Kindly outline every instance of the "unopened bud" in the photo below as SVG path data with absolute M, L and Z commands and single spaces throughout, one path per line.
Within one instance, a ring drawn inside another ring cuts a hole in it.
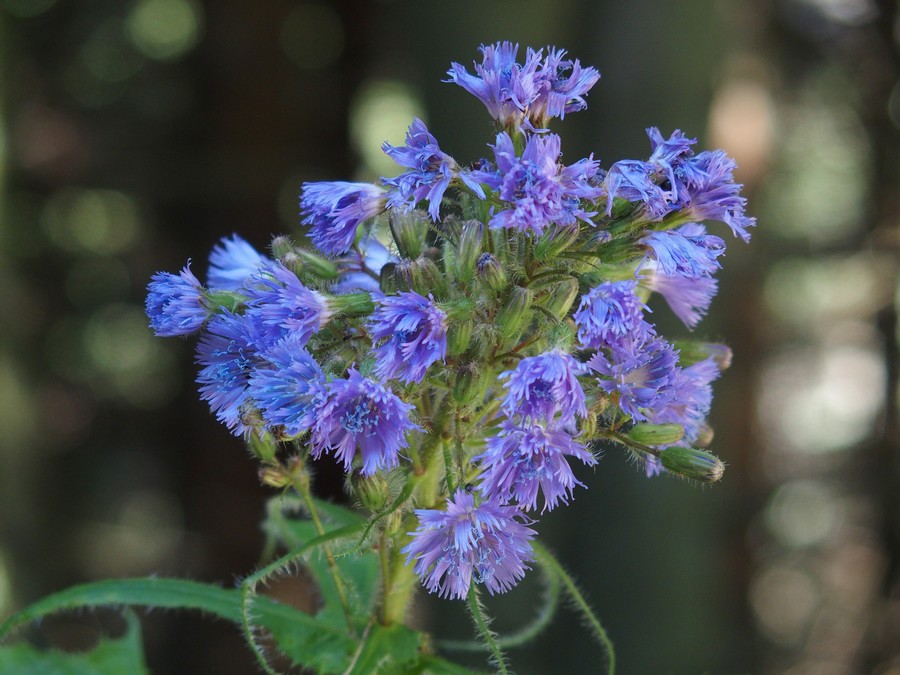
M 472 362 L 461 365 L 457 371 L 456 378 L 452 392 L 455 400 L 462 405 L 477 404 L 483 402 L 487 387 L 487 379 L 485 370 L 476 363 Z
M 410 286 L 412 290 L 424 296 L 433 294 L 438 300 L 446 295 L 447 291 L 446 279 L 437 266 L 431 259 L 424 257 L 420 257 L 412 262 L 409 268 Z
M 402 256 L 414 259 L 421 255 L 425 246 L 429 223 L 427 215 L 417 210 L 391 209 L 389 213 L 388 221 L 393 238 Z
M 530 289 L 518 286 L 514 286 L 511 290 L 505 304 L 497 314 L 496 323 L 501 336 L 507 340 L 513 340 L 521 333 L 530 314 L 530 310 L 533 300 L 533 294 Z
M 478 278 L 481 283 L 494 292 L 501 292 L 505 287 L 507 282 L 506 275 L 500 262 L 494 254 L 490 253 L 482 253 L 479 257 L 476 263 L 476 273 Z
M 366 316 L 370 314 L 374 311 L 374 304 L 369 293 L 365 292 L 354 292 L 328 296 L 327 305 L 333 311 L 335 315 L 345 317 L 353 317 Z
M 280 235 L 273 238 L 271 245 L 271 251 L 276 260 L 282 260 L 287 255 L 294 252 L 294 245 L 290 237 L 284 235 Z
M 391 497 L 389 485 L 383 476 L 379 474 L 374 474 L 370 476 L 363 476 L 359 470 L 355 470 L 352 475 L 350 481 L 354 492 L 364 506 L 371 511 L 376 513 L 381 511 L 389 504 Z
M 732 360 L 732 350 L 726 345 L 719 343 L 713 343 L 686 340 L 682 341 L 675 341 L 674 346 L 679 352 L 679 364 L 685 367 L 709 358 L 713 359 L 718 369 L 722 371 L 730 367 Z
M 323 279 L 335 279 L 338 275 L 338 271 L 336 266 L 333 262 L 322 256 L 302 248 L 297 247 L 295 250 L 296 254 L 301 258 L 304 264 L 304 269 L 314 276 Z
M 465 283 L 472 280 L 475 274 L 477 262 L 482 251 L 483 226 L 479 221 L 471 220 L 463 223 L 455 253 L 455 275 L 458 281 Z
M 277 452 L 277 443 L 272 435 L 267 432 L 260 434 L 252 431 L 248 436 L 247 441 L 247 445 L 251 453 L 264 462 L 271 462 L 274 458 Z M 247 425 L 250 426 L 261 426 L 262 422 L 260 417 L 260 425 Z M 246 424 L 243 420 L 243 413 L 242 416 L 242 422 Z
M 229 291 L 209 291 L 205 293 L 205 300 L 210 309 L 214 311 L 218 308 L 223 308 L 235 313 L 242 304 L 246 301 L 246 297 L 237 292 Z
M 574 244 L 578 239 L 581 230 L 578 222 L 574 222 L 564 225 L 557 225 L 544 233 L 535 245 L 534 252 L 535 259 L 545 261 L 553 258 Z
M 281 263 L 298 277 L 302 276 L 305 266 L 303 260 L 295 251 L 289 251 L 280 258 Z
M 628 437 L 641 444 L 654 446 L 661 445 L 669 445 L 678 442 L 684 435 L 684 429 L 682 425 L 673 423 L 659 424 L 642 423 L 634 426 L 628 433 Z
M 683 447 L 672 447 L 662 451 L 659 457 L 664 468 L 670 472 L 686 478 L 707 483 L 712 483 L 721 479 L 725 469 L 724 463 L 714 455 L 705 451 L 693 448 Z
M 392 295 L 402 291 L 408 291 L 409 287 L 408 282 L 404 279 L 401 280 L 400 272 L 398 272 L 399 263 L 391 262 L 387 262 L 382 266 L 379 276 L 379 284 L 380 288 L 385 294 Z
M 558 318 L 562 318 L 567 315 L 579 293 L 579 285 L 577 279 L 571 278 L 554 283 L 545 290 L 547 294 L 541 304 L 545 309 Z
M 259 470 L 259 478 L 262 483 L 271 487 L 278 488 L 282 488 L 286 487 L 292 483 L 292 477 L 279 465 L 277 466 L 268 466 Z
M 473 323 L 472 319 L 454 320 L 451 318 L 447 333 L 447 339 L 449 355 L 454 357 L 463 354 L 468 348 L 471 338 L 473 330 Z

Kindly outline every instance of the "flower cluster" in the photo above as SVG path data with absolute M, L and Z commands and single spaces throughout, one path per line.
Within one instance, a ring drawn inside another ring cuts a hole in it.
M 717 480 L 722 464 L 702 447 L 712 436 L 707 422 L 714 381 L 731 360 L 727 347 L 695 340 L 667 341 L 649 318 L 653 295 L 659 295 L 688 329 L 694 329 L 710 307 L 726 242 L 707 230 L 707 221 L 719 221 L 746 242 L 755 220 L 746 215 L 733 161 L 721 151 L 694 153 L 695 141 L 677 130 L 667 138 L 651 127 L 649 158 L 614 162 L 606 171 L 593 156 L 562 165 L 562 139 L 547 128 L 553 120 L 582 109 L 599 73 L 558 49 L 528 50 L 520 64 L 517 46 L 506 42 L 485 46 L 473 73 L 454 62 L 448 77 L 483 103 L 498 126 L 488 156 L 464 165 L 442 150 L 422 119 L 413 120 L 403 145 L 382 145 L 400 171 L 376 183 L 324 182 L 304 184 L 299 211 L 311 246 L 278 236 L 265 256 L 237 236 L 222 240 L 212 251 L 205 285 L 186 266 L 179 274 L 157 273 L 150 284 L 146 307 L 152 329 L 161 336 L 198 334 L 199 394 L 232 433 L 246 437 L 264 465 L 278 464 L 277 454 L 290 447 L 300 462 L 332 456 L 353 479 L 347 483 L 363 504 L 384 504 L 417 524 L 405 527 L 403 517 L 373 520 L 431 593 L 463 599 L 475 583 L 494 593 L 514 587 L 529 567 L 535 514 L 568 503 L 585 483 L 575 475 L 596 463 L 599 442 L 623 444 L 651 475 L 665 472 L 700 480 Z M 386 472 L 405 489 L 371 499 Z

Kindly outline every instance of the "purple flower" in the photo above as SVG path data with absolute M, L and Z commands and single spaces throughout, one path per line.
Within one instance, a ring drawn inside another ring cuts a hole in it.
M 534 127 L 540 129 L 546 128 L 550 119 L 557 117 L 564 118 L 565 114 L 585 109 L 588 105 L 583 98 L 600 78 L 600 74 L 594 67 L 582 67 L 579 61 L 566 59 L 566 51 L 548 46 L 548 54 L 541 65 L 535 98 L 527 107 L 527 114 Z
M 684 206 L 686 215 L 692 219 L 701 220 L 711 219 L 723 222 L 729 226 L 734 234 L 746 242 L 750 240 L 750 234 L 746 229 L 755 225 L 756 219 L 745 215 L 746 199 L 739 194 L 743 186 L 734 182 L 733 173 L 736 167 L 734 160 L 721 150 L 703 152 L 682 165 L 678 172 L 680 181 L 684 184 L 687 194 L 681 201 Z
M 576 457 L 589 466 L 596 464 L 596 459 L 585 447 L 564 430 L 533 423 L 518 424 L 510 420 L 501 422 L 501 431 L 488 439 L 485 452 L 472 459 L 480 463 L 483 471 L 479 488 L 483 494 L 499 499 L 503 504 L 514 498 L 526 510 L 536 510 L 539 490 L 543 495 L 544 511 L 551 510 L 561 501 L 567 504 L 575 484 L 584 487 L 575 477 L 566 459 L 567 456 Z
M 493 174 L 486 171 L 478 172 L 479 178 L 500 193 L 500 197 L 511 207 L 494 214 L 489 223 L 489 227 L 530 231 L 539 236 L 550 223 L 565 224 L 581 219 L 587 221 L 596 212 L 585 212 L 580 205 L 580 199 L 594 199 L 602 194 L 602 189 L 592 186 L 591 181 L 599 170 L 599 165 L 592 157 L 565 168 L 558 164 L 560 153 L 560 137 L 554 134 L 531 135 L 521 156 L 517 156 L 512 139 L 505 131 L 497 135 L 494 147 L 498 172 Z
M 680 443 L 694 443 L 710 410 L 712 399 L 712 382 L 719 377 L 720 372 L 714 360 L 710 358 L 698 362 L 677 371 L 674 379 L 672 397 L 665 405 L 658 407 L 647 415 L 652 423 L 676 423 L 684 426 L 685 434 Z
M 662 295 L 671 309 L 687 327 L 693 329 L 706 313 L 717 290 L 717 280 L 708 277 L 690 278 L 682 276 L 669 276 L 659 271 L 656 263 L 649 263 L 653 266 L 642 270 L 642 285 Z
M 291 335 L 278 343 L 261 355 L 262 363 L 250 373 L 248 395 L 252 398 L 270 427 L 281 427 L 288 436 L 297 436 L 309 430 L 315 421 L 315 405 L 325 392 L 325 377 L 320 367 L 304 348 L 304 343 L 295 335 Z
M 300 202 L 303 223 L 311 226 L 310 236 L 318 250 L 330 255 L 340 254 L 350 249 L 355 239 L 357 226 L 362 222 L 379 214 L 384 211 L 386 202 L 385 192 L 383 188 L 371 184 L 334 181 L 308 183 L 304 184 Z
M 619 345 L 624 341 L 645 340 L 655 333 L 654 329 L 644 318 L 643 312 L 647 307 L 634 293 L 637 283 L 634 279 L 624 281 L 608 281 L 601 284 L 582 297 L 578 310 L 574 314 L 580 346 L 585 349 L 595 349 Z
M 585 367 L 570 355 L 559 350 L 552 350 L 539 355 L 522 359 L 513 371 L 505 371 L 498 377 L 508 380 L 505 384 L 506 394 L 502 406 L 509 418 L 519 414 L 522 418 L 552 422 L 556 414 L 560 414 L 559 424 L 566 424 L 574 420 L 575 415 L 586 417 L 585 395 L 577 377 Z
M 326 297 L 319 293 L 304 286 L 293 272 L 280 263 L 254 276 L 253 282 L 247 284 L 249 314 L 258 319 L 266 329 L 269 343 L 273 344 L 286 335 L 295 335 L 300 345 L 305 345 L 309 338 L 327 324 L 333 314 Z
M 517 507 L 500 505 L 489 498 L 476 505 L 476 496 L 459 489 L 447 503 L 446 511 L 430 510 L 415 510 L 420 524 L 414 532 L 408 533 L 415 539 L 401 550 L 407 557 L 407 564 L 415 561 L 414 570 L 430 593 L 436 592 L 443 598 L 462 599 L 467 596 L 472 581 L 483 584 L 490 594 L 506 592 L 522 579 L 533 557 L 531 541 L 536 532 L 528 527 L 525 517 Z
M 388 207 L 411 206 L 424 199 L 429 201 L 429 213 L 433 221 L 439 220 L 439 211 L 442 199 L 453 178 L 457 177 L 482 199 L 486 197 L 481 187 L 466 170 L 461 170 L 456 161 L 440 149 L 435 138 L 420 119 L 415 118 L 406 135 L 406 145 L 401 147 L 393 146 L 385 142 L 382 147 L 384 152 L 402 166 L 408 167 L 410 170 L 394 178 L 382 178 L 382 182 L 389 187 Z
M 682 168 L 686 160 L 694 155 L 690 147 L 695 143 L 696 139 L 688 139 L 680 130 L 676 130 L 669 139 L 664 139 L 657 128 L 651 127 L 646 130 L 651 143 L 652 153 L 648 161 L 624 160 L 617 162 L 610 168 L 606 178 L 607 204 L 607 215 L 611 214 L 615 197 L 620 197 L 632 202 L 643 202 L 649 219 L 657 221 L 677 208 L 681 193 L 679 189 Z
M 253 430 L 248 408 L 253 406 L 246 393 L 251 375 L 261 363 L 259 352 L 266 340 L 259 324 L 247 315 L 238 315 L 224 310 L 212 319 L 197 344 L 197 363 L 202 366 L 197 378 L 202 400 L 206 400 L 219 421 L 226 425 L 235 435 L 246 435 Z
M 374 343 L 385 338 L 384 343 L 375 350 L 376 363 L 375 372 L 383 380 L 394 378 L 407 382 L 420 382 L 428 369 L 435 361 L 445 359 L 447 347 L 447 327 L 448 319 L 446 313 L 435 305 L 432 299 L 413 292 L 401 292 L 397 295 L 387 296 L 380 292 L 374 295 L 376 307 L 368 325 Z
M 674 230 L 660 231 L 649 231 L 638 241 L 650 248 L 663 273 L 669 276 L 682 276 L 690 278 L 708 277 L 720 267 L 717 258 L 724 253 L 725 243 L 721 238 L 708 234 L 703 226 L 696 223 L 688 223 Z
M 167 337 L 193 334 L 199 330 L 211 315 L 212 311 L 206 301 L 204 288 L 190 270 L 190 260 L 178 275 L 165 272 L 158 272 L 154 274 L 148 286 L 148 293 L 145 303 L 145 310 L 150 322 L 150 326 L 157 336 Z
M 624 350 L 613 350 L 608 358 L 603 352 L 598 352 L 588 361 L 587 366 L 602 376 L 597 381 L 601 389 L 611 394 L 618 394 L 618 406 L 636 421 L 644 421 L 649 419 L 645 410 L 659 408 L 670 400 L 676 375 L 677 354 L 669 344 L 660 339 L 653 339 Z
M 209 257 L 209 270 L 207 276 L 208 286 L 213 290 L 228 290 L 232 291 L 240 289 L 247 280 L 259 270 L 273 264 L 272 260 L 256 251 L 250 244 L 234 233 L 230 239 L 224 237 L 212 250 Z
M 362 460 L 362 474 L 370 475 L 379 470 L 393 468 L 399 464 L 399 451 L 408 446 L 407 433 L 421 428 L 408 419 L 414 406 L 404 402 L 389 389 L 371 379 L 365 378 L 351 366 L 348 379 L 333 380 L 328 387 L 327 396 L 321 399 L 314 412 L 315 420 L 311 441 L 311 450 L 314 457 L 319 458 L 323 452 L 333 451 L 336 458 L 343 464 L 346 471 L 350 471 L 358 448 Z
M 469 74 L 465 67 L 453 61 L 448 72 L 449 81 L 459 85 L 480 100 L 487 108 L 492 117 L 499 122 L 502 127 L 508 128 L 519 127 L 524 119 L 523 107 L 534 99 L 537 89 L 536 74 L 540 64 L 541 53 L 528 49 L 524 65 L 516 63 L 518 47 L 508 41 L 480 47 L 483 57 L 481 64 L 474 63 L 475 75 Z
M 483 58 L 481 64 L 474 63 L 475 75 L 470 74 L 461 64 L 452 63 L 448 73 L 450 82 L 458 84 L 483 102 L 492 116 L 503 128 L 512 129 L 523 127 L 532 131 L 546 128 L 549 120 L 587 107 L 584 97 L 601 76 L 593 67 L 582 67 L 579 61 L 566 59 L 564 50 L 548 47 L 546 58 L 541 50 L 527 49 L 524 64 L 516 63 L 518 45 L 506 42 L 481 47 Z

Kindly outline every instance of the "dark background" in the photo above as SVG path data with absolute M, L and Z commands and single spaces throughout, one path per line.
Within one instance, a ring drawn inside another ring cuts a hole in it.
M 736 362 L 716 385 L 714 450 L 729 464 L 723 483 L 704 489 L 666 478 L 647 480 L 613 447 L 595 470 L 578 474 L 590 488 L 540 521 L 541 539 L 561 556 L 595 606 L 618 649 L 622 673 L 899 673 L 900 665 L 898 583 L 897 263 L 900 96 L 895 3 L 858 0 L 699 0 L 691 3 L 554 1 L 202 2 L 195 0 L 0 0 L 0 615 L 74 583 L 107 577 L 173 575 L 230 585 L 257 566 L 264 539 L 258 525 L 268 495 L 241 443 L 217 424 L 195 392 L 191 342 L 153 338 L 143 314 L 144 287 L 153 271 L 177 271 L 189 257 L 202 278 L 209 249 L 220 237 L 236 232 L 263 250 L 273 234 L 298 231 L 297 196 L 303 180 L 373 179 L 392 170 L 378 149 L 383 139 L 398 143 L 414 114 L 424 118 L 444 149 L 464 163 L 485 155 L 492 127 L 479 101 L 442 80 L 451 60 L 471 65 L 479 44 L 507 39 L 531 46 L 557 45 L 603 73 L 586 110 L 557 123 L 568 164 L 593 151 L 605 164 L 650 154 L 644 127 L 681 128 L 704 148 L 723 147 L 736 157 L 759 226 L 749 247 L 714 226 L 730 243 L 720 276 L 721 293 L 695 335 L 729 342 Z M 156 673 L 246 673 L 257 669 L 235 626 L 188 614 L 165 613 L 144 619 L 147 660 Z M 519 674 L 597 672 L 602 657 L 573 613 L 564 608 L 538 642 L 509 654 Z M 49 620 L 29 634 L 39 644 L 84 648 L 110 627 L 102 613 Z M 417 607 L 418 620 L 444 637 L 466 638 L 472 633 L 460 606 L 428 599 Z M 534 576 L 492 606 L 501 633 L 528 615 L 538 589 Z M 320 492 L 340 499 L 338 473 L 325 462 L 319 472 Z M 667 336 L 685 335 L 663 306 L 655 314 Z

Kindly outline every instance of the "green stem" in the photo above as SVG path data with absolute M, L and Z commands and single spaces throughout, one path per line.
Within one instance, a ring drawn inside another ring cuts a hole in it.
M 473 580 L 470 586 L 469 592 L 467 598 L 468 605 L 473 621 L 480 636 L 491 653 L 493 658 L 494 664 L 502 675 L 509 675 L 505 661 L 505 657 L 493 631 L 489 628 L 478 593 L 477 588 Z
M 605 650 L 608 665 L 607 674 L 614 675 L 616 663 L 614 647 L 604 628 L 570 575 L 549 551 L 538 542 L 532 542 L 536 557 L 540 564 L 557 576 L 561 580 L 573 602 L 585 618 L 592 633 Z
M 326 543 L 323 547 L 330 573 L 332 577 L 348 627 L 348 631 L 351 636 L 356 635 L 353 615 L 339 570 L 330 545 Z M 327 534 L 319 516 L 318 511 L 311 494 L 308 481 L 301 478 L 294 481 L 294 487 L 301 495 L 312 520 L 317 533 L 320 537 Z
M 390 588 L 390 594 L 385 596 L 382 615 L 384 625 L 404 624 L 409 607 L 416 591 L 419 586 L 418 579 L 413 570 L 412 566 L 407 565 L 404 555 L 400 551 L 401 547 L 397 541 L 389 538 L 387 543 L 391 546 L 387 562 L 390 574 L 389 583 L 385 586 Z

